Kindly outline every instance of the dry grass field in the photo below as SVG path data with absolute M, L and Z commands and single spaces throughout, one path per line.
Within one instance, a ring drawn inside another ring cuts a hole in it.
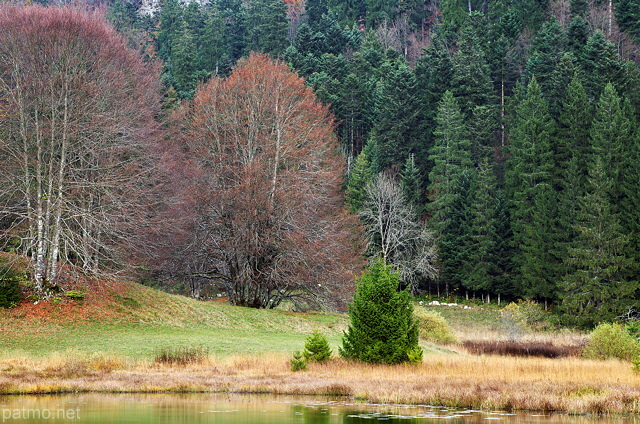
M 111 355 L 54 354 L 44 359 L 21 357 L 0 360 L 0 394 L 87 392 L 129 393 L 134 392 L 210 392 L 265 393 L 301 395 L 342 395 L 372 402 L 437 405 L 490 410 L 508 410 L 564 411 L 576 414 L 640 413 L 640 376 L 634 373 L 628 363 L 621 361 L 595 361 L 576 358 L 551 359 L 490 356 L 475 356 L 463 354 L 433 354 L 426 356 L 423 364 L 387 366 L 359 364 L 336 359 L 324 364 L 310 364 L 306 371 L 291 372 L 286 354 L 274 354 L 210 358 L 184 366 L 167 366 L 150 361 L 132 360 Z
M 479 409 L 562 411 L 578 414 L 640 413 L 640 375 L 633 372 L 631 363 L 617 360 L 597 361 L 571 356 L 552 359 L 475 354 L 460 344 L 442 346 L 422 341 L 425 354 L 422 364 L 389 366 L 348 362 L 336 356 L 343 330 L 348 326 L 348 316 L 338 314 L 312 314 L 239 308 L 215 302 L 201 302 L 128 283 L 102 284 L 94 291 L 88 286 L 70 287 L 88 293 L 83 302 L 60 298 L 36 304 L 25 302 L 10 310 L 0 310 L 0 394 L 95 392 L 123 393 L 132 392 L 214 392 L 343 395 L 366 401 L 414 404 L 427 404 Z M 461 342 L 479 341 L 490 343 L 508 340 L 497 307 L 476 306 L 469 309 L 450 307 L 432 308 L 444 316 Z M 333 359 L 325 364 L 310 363 L 306 371 L 292 372 L 289 361 L 293 351 L 302 349 L 306 336 L 316 329 L 326 335 L 334 351 Z M 528 331 L 518 336 L 522 342 L 574 347 L 584 343 L 586 335 L 564 330 L 553 332 Z M 165 363 L 154 361 L 160 353 L 183 348 L 198 348 L 194 361 Z

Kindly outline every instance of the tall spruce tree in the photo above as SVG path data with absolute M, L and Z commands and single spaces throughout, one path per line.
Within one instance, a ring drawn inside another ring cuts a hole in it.
M 624 87 L 627 82 L 627 77 L 623 64 L 619 59 L 615 46 L 611 43 L 607 41 L 605 36 L 601 31 L 596 31 L 590 37 L 578 58 L 578 62 L 583 72 L 584 77 L 583 84 L 589 98 L 592 99 L 598 99 L 607 84 L 611 83 L 617 88 Z
M 513 276 L 513 260 L 514 250 L 512 246 L 513 235 L 512 231 L 510 209 L 510 203 L 507 197 L 504 189 L 498 189 L 495 194 L 496 204 L 496 233 L 495 256 L 496 272 L 493 289 L 496 294 L 508 295 L 513 296 L 520 295 L 515 284 Z
M 558 251 L 559 232 L 557 228 L 558 222 L 557 193 L 549 183 L 538 183 L 530 192 L 532 200 L 529 222 L 524 223 L 518 247 L 518 279 L 520 292 L 526 297 L 546 301 L 555 301 L 558 296 L 557 283 L 564 274 L 562 251 Z
M 423 107 L 420 99 L 415 96 L 416 83 L 414 74 L 405 63 L 399 62 L 396 69 L 388 63 L 385 67 L 388 71 L 386 78 L 382 83 L 378 92 L 376 104 L 377 113 L 372 135 L 377 141 L 383 161 L 380 165 L 383 169 L 393 165 L 401 168 L 409 154 L 414 153 L 424 157 L 428 153 L 423 151 L 422 134 L 420 130 L 420 122 Z
M 442 267 L 438 282 L 445 285 L 445 291 L 448 295 L 450 291 L 469 287 L 469 274 L 472 267 L 472 259 L 474 255 L 472 234 L 473 216 L 472 206 L 475 175 L 475 171 L 467 169 L 461 172 L 455 180 L 450 197 L 450 203 L 446 210 L 446 220 L 440 233 L 436 235 Z
M 198 62 L 196 42 L 192 33 L 187 25 L 183 23 L 183 27 L 171 50 L 171 61 L 170 61 L 172 77 L 175 82 L 175 88 L 180 98 L 185 99 L 190 98 L 194 95 L 198 77 L 197 68 Z
M 226 52 L 229 59 L 229 64 L 232 65 L 247 51 L 250 40 L 249 35 L 249 13 L 248 6 L 241 0 L 219 0 L 222 16 L 224 23 L 224 44 L 226 47 Z
M 444 283 L 448 294 L 451 287 L 459 287 L 464 276 L 469 254 L 470 197 L 473 174 L 473 165 L 471 157 L 471 146 L 464 117 L 452 92 L 446 91 L 440 104 L 436 118 L 437 126 L 434 132 L 435 139 L 430 158 L 434 164 L 429 175 L 430 182 L 428 188 L 429 195 L 432 201 L 429 205 L 431 216 L 429 224 L 434 230 L 441 257 L 442 267 L 440 282 Z
M 557 242 L 558 256 L 564 261 L 564 271 L 565 275 L 568 271 L 566 264 L 566 259 L 568 256 L 568 250 L 573 244 L 577 235 L 576 224 L 579 211 L 579 204 L 580 200 L 585 193 L 586 176 L 580 168 L 585 161 L 576 154 L 571 159 L 564 170 L 564 177 L 562 181 L 562 188 L 558 195 L 558 232 L 559 236 Z
M 554 175 L 554 186 L 559 190 L 568 189 L 565 179 L 565 173 L 568 168 L 570 161 L 575 160 L 576 171 L 580 174 L 582 180 L 587 176 L 587 163 L 591 148 L 591 143 L 589 134 L 593 115 L 593 107 L 589 102 L 585 91 L 576 73 L 575 74 L 566 89 L 566 93 L 562 101 L 560 112 L 557 116 L 558 128 L 554 151 L 555 164 Z
M 608 178 L 612 181 L 612 187 L 609 194 L 612 205 L 619 205 L 622 198 L 621 185 L 622 169 L 627 149 L 627 143 L 633 140 L 633 134 L 631 121 L 625 113 L 622 102 L 613 85 L 609 82 L 604 88 L 597 105 L 592 123 L 591 131 L 592 155 L 596 156 L 601 158 Z M 616 209 L 617 214 L 621 211 Z
M 480 44 L 480 38 L 473 24 L 473 20 L 469 18 L 462 29 L 459 40 L 459 49 L 452 61 L 453 72 L 451 83 L 452 90 L 459 102 L 461 109 L 467 119 L 471 117 L 475 106 L 493 105 L 496 101 L 493 92 L 493 85 L 490 79 L 490 71 L 485 54 Z
M 632 130 L 623 147 L 623 160 L 620 170 L 620 217 L 622 226 L 625 234 L 629 235 L 629 256 L 634 259 L 635 264 L 640 264 L 640 213 L 640 185 L 637 178 L 640 174 L 640 135 L 637 126 L 632 123 L 637 122 L 634 118 L 632 107 L 627 99 L 624 103 L 623 108 L 627 119 L 631 124 Z M 636 265 L 633 269 L 634 275 L 634 279 L 640 280 L 640 267 Z
M 349 206 L 350 210 L 354 213 L 359 212 L 366 199 L 366 187 L 370 184 L 373 179 L 374 175 L 371 169 L 371 165 L 367 157 L 367 153 L 363 150 L 357 157 L 355 162 L 349 174 L 346 191 L 345 199 Z
M 199 68 L 207 71 L 216 76 L 224 75 L 230 64 L 229 49 L 225 42 L 225 24 L 222 11 L 218 2 L 212 2 L 210 11 L 205 21 L 204 26 L 200 34 L 199 43 L 200 47 L 198 56 Z
M 433 144 L 434 136 L 433 132 L 436 126 L 435 118 L 437 113 L 439 103 L 443 95 L 451 86 L 451 77 L 453 72 L 450 54 L 437 33 L 433 38 L 431 45 L 426 48 L 422 57 L 418 60 L 414 72 L 416 79 L 416 90 L 415 94 L 423 104 L 423 114 L 420 125 L 420 130 L 423 136 L 424 148 L 429 149 Z M 432 163 L 425 157 L 417 156 L 417 167 L 427 176 L 430 172 Z
M 509 150 L 510 156 L 505 165 L 505 185 L 511 201 L 511 224 L 513 236 L 515 279 L 522 295 L 532 298 L 547 298 L 555 292 L 555 286 L 559 271 L 557 258 L 551 259 L 546 253 L 552 249 L 555 236 L 553 209 L 545 202 L 554 202 L 554 194 L 550 185 L 553 162 L 551 146 L 551 137 L 554 131 L 554 123 L 548 113 L 547 105 L 542 97 L 539 86 L 534 77 L 526 88 L 526 93 L 521 93 L 513 110 L 512 122 L 509 131 L 511 143 Z M 532 234 L 540 238 L 532 239 Z
M 159 15 L 159 26 L 156 38 L 157 49 L 159 57 L 165 61 L 170 58 L 173 45 L 175 41 L 179 36 L 182 28 L 183 18 L 182 19 L 183 8 L 178 0 L 164 0 Z
M 589 31 L 588 24 L 581 16 L 575 16 L 571 21 L 567 29 L 567 48 L 576 55 L 580 55 L 589 38 Z
M 600 322 L 613 320 L 634 303 L 638 287 L 638 281 L 629 279 L 628 269 L 632 266 L 632 259 L 625 255 L 629 241 L 620 224 L 618 215 L 612 207 L 609 194 L 614 181 L 606 175 L 606 162 L 601 155 L 596 155 L 590 167 L 587 192 L 580 200 L 580 210 L 576 227 L 578 235 L 573 246 L 569 248 L 567 263 L 573 270 L 562 280 L 563 296 L 563 305 L 568 319 L 573 319 L 577 325 L 592 326 Z
M 563 56 L 566 47 L 566 36 L 562 27 L 556 19 L 552 19 L 544 24 L 536 36 L 536 38 L 531 50 L 531 54 L 526 69 L 525 77 L 529 80 L 534 76 L 541 87 L 542 92 L 546 93 L 553 73 Z
M 562 109 L 563 104 L 566 100 L 568 87 L 570 83 L 573 79 L 578 78 L 578 69 L 575 57 L 572 53 L 565 53 L 559 61 L 552 73 L 547 84 L 546 91 L 543 88 L 543 95 L 548 104 L 549 113 L 557 122 Z
M 497 212 L 498 202 L 496 198 L 497 188 L 497 183 L 495 175 L 489 160 L 485 157 L 481 162 L 478 170 L 470 206 L 471 224 L 471 232 L 469 265 L 466 278 L 466 285 L 470 290 L 494 293 L 500 293 L 496 278 L 499 273 L 497 264 L 496 251 L 498 234 L 497 229 Z
M 472 164 L 469 138 L 465 120 L 457 101 L 451 92 L 447 91 L 441 100 L 436 118 L 437 126 L 434 132 L 435 136 L 435 143 L 431 150 L 430 160 L 434 163 L 429 176 L 429 182 L 428 191 L 431 202 L 429 206 L 431 213 L 430 225 L 436 232 L 436 238 L 440 236 L 446 228 L 450 204 L 452 204 L 458 177 L 465 171 L 472 169 Z

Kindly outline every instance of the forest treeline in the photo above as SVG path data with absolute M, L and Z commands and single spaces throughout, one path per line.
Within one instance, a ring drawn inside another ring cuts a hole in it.
M 433 295 L 510 299 L 527 298 L 553 305 L 572 323 L 586 325 L 637 313 L 640 245 L 639 137 L 640 79 L 638 75 L 637 39 L 640 35 L 640 1 L 634 0 L 425 0 L 421 1 L 377 0 L 216 0 L 208 2 L 166 0 L 156 3 L 116 0 L 106 5 L 106 17 L 142 57 L 141 67 L 161 63 L 155 121 L 166 116 L 164 128 L 149 127 L 150 134 L 161 133 L 157 148 L 167 165 L 145 183 L 180 210 L 155 203 L 146 214 L 171 225 L 152 224 L 138 240 L 156 260 L 146 262 L 153 275 L 184 283 L 196 297 L 211 283 L 221 282 L 237 303 L 266 308 L 287 299 L 315 297 L 326 280 L 347 281 L 361 265 L 358 232 L 365 236 L 367 257 L 382 256 L 397 267 L 406 286 Z M 344 155 L 316 158 L 322 166 L 302 179 L 280 180 L 280 170 L 309 170 L 311 166 L 302 156 L 299 139 L 273 134 L 301 134 L 302 122 L 310 122 L 307 155 L 337 143 Z M 219 163 L 246 163 L 256 146 L 226 148 L 219 141 L 253 138 L 275 140 L 261 166 L 272 173 L 260 173 L 258 168 L 242 167 L 245 180 Z M 288 103 L 292 115 L 273 114 L 285 92 L 302 103 Z M 332 127 L 330 113 L 335 117 L 336 141 L 319 129 Z M 83 257 L 69 241 L 70 263 Z M 263 70 L 278 76 L 274 81 L 255 78 Z M 338 292 L 342 302 L 346 299 L 338 283 L 323 294 Z M 345 195 L 350 215 L 335 205 Z M 322 220 L 315 220 L 323 202 L 329 205 Z M 286 130 L 284 126 L 294 121 L 302 109 L 304 118 Z M 217 140 L 215 147 L 199 145 L 202 140 Z M 248 211 L 243 222 L 231 211 Z M 291 277 L 305 282 L 299 285 L 284 283 Z M 12 218 L 4 218 L 2 226 L 10 229 Z M 291 148 L 282 148 L 281 140 L 291 140 Z M 258 196 L 243 198 L 237 194 L 249 192 Z M 284 151 L 294 156 L 281 162 Z M 19 120 L 12 131 L 21 132 Z M 274 201 L 281 186 L 282 199 Z M 47 254 L 60 257 L 59 249 Z

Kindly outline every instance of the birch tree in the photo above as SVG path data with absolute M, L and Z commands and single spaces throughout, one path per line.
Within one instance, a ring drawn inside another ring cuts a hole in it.
M 84 272 L 93 273 L 116 268 L 121 243 L 131 234 L 132 225 L 138 223 L 137 214 L 142 212 L 138 194 L 144 186 L 142 178 L 146 169 L 144 148 L 155 126 L 153 118 L 158 102 L 155 70 L 145 66 L 135 52 L 126 47 L 126 41 L 107 25 L 101 16 L 66 8 L 21 7 L 4 5 L 0 7 L 0 150 L 0 212 L 10 224 L 7 233 L 19 250 L 31 258 L 30 269 L 37 294 L 44 296 L 60 282 L 60 265 L 69 264 Z

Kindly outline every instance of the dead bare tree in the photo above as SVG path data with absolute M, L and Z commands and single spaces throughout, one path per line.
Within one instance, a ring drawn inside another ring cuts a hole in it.
M 46 297 L 50 289 L 58 285 L 60 264 L 70 264 L 85 272 L 95 273 L 108 268 L 115 269 L 121 242 L 131 234 L 131 226 L 139 223 L 138 214 L 143 211 L 139 195 L 145 188 L 144 175 L 149 168 L 147 146 L 155 129 L 154 116 L 159 104 L 156 70 L 145 65 L 100 15 L 66 8 L 23 7 L 3 5 L 0 9 L 0 98 L 2 102 L 0 121 L 0 149 L 2 157 L 0 180 L 0 211 L 10 222 L 7 232 L 14 241 L 19 240 L 19 250 L 31 258 L 31 271 L 37 294 Z
M 416 218 L 416 214 L 407 200 L 397 182 L 391 176 L 380 172 L 366 188 L 366 199 L 361 210 L 360 215 L 365 224 L 367 238 L 369 242 L 369 253 L 375 256 L 380 256 L 396 266 L 400 272 L 402 280 L 410 285 L 415 292 L 415 284 L 422 278 L 434 278 L 439 274 L 436 266 L 437 260 L 437 252 L 432 233 L 420 222 Z

